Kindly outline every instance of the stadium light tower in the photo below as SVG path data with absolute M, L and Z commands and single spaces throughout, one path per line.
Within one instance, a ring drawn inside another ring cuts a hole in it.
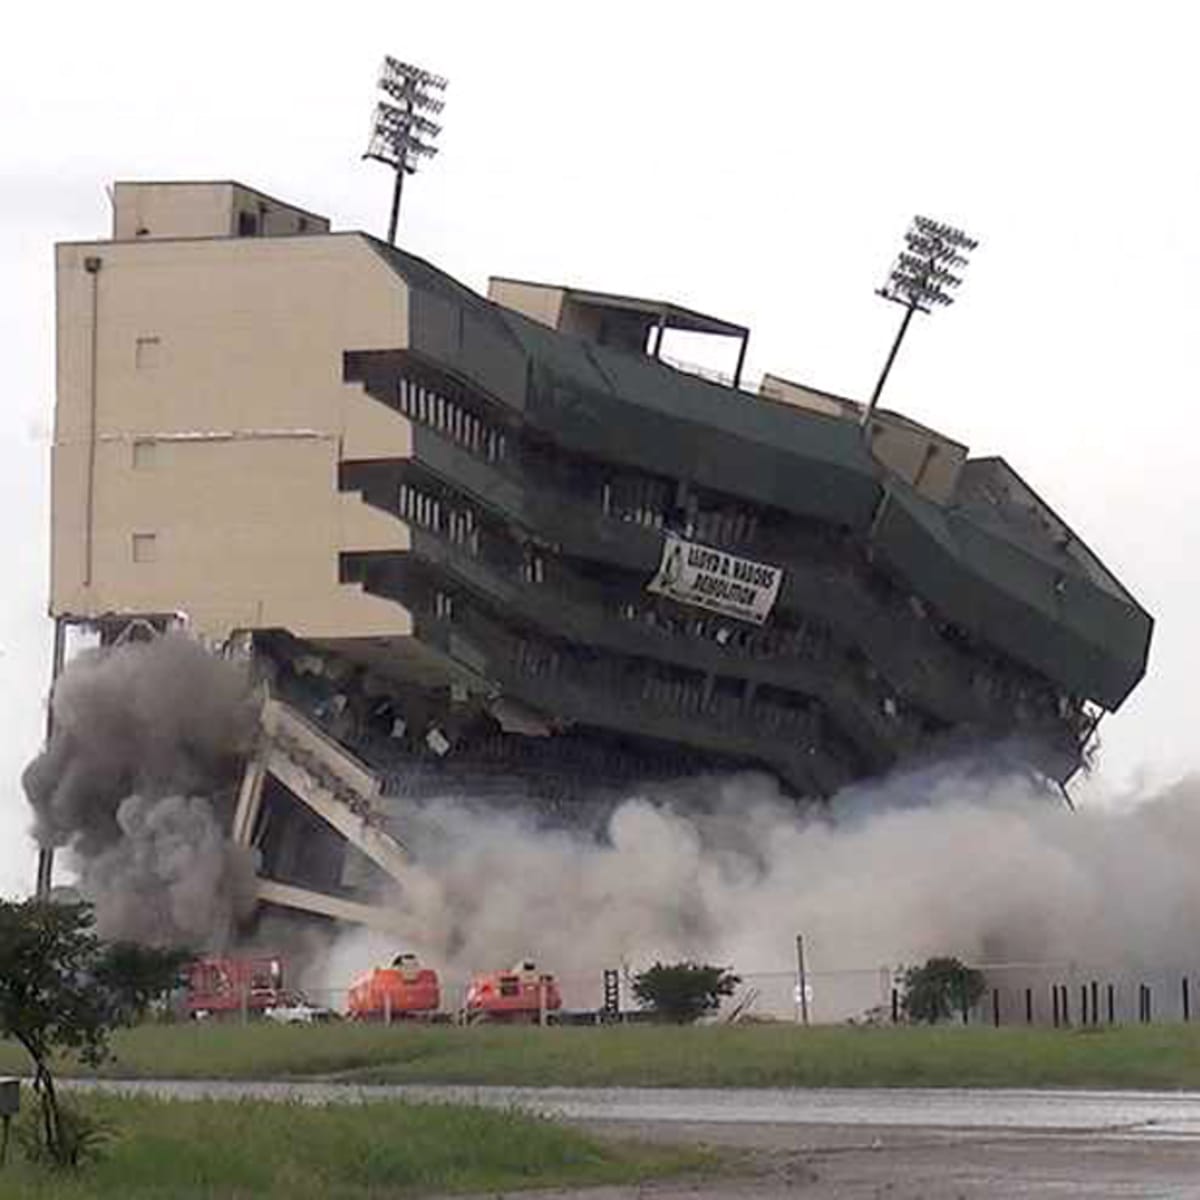
M 378 100 L 366 157 L 385 163 L 396 171 L 387 241 L 395 245 L 404 176 L 415 173 L 420 158 L 431 158 L 438 152 L 433 142 L 442 129 L 427 114 L 438 114 L 445 103 L 436 93 L 444 91 L 449 80 L 386 55 L 380 72 L 378 87 L 390 100 Z
M 979 243 L 961 230 L 922 216 L 915 216 L 905 234 L 905 246 L 896 259 L 883 286 L 877 290 L 877 294 L 904 307 L 906 311 L 871 398 L 862 415 L 861 424 L 865 427 L 871 418 L 914 313 L 918 311 L 929 313 L 936 307 L 949 307 L 954 301 L 953 293 L 962 283 L 961 271 L 968 265 L 967 253 L 975 250 Z

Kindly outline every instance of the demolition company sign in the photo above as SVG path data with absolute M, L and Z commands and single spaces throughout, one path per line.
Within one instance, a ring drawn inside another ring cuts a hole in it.
M 659 570 L 648 585 L 649 591 L 684 603 L 701 607 L 756 624 L 763 624 L 769 615 L 779 592 L 783 573 L 781 568 L 737 557 L 715 548 L 684 540 L 672 534 L 666 534 Z

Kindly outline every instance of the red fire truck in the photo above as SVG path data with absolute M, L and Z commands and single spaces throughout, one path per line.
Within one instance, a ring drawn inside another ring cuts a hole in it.
M 274 957 L 243 958 L 239 957 L 210 957 L 196 960 L 187 967 L 185 1008 L 188 1016 L 197 1019 L 241 1015 L 258 1015 L 285 1002 L 282 961 Z

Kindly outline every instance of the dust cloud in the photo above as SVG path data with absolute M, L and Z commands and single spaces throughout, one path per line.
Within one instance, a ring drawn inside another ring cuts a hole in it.
M 803 932 L 814 969 L 831 971 L 921 961 L 932 954 L 954 954 L 975 963 L 1066 962 L 1137 965 L 1191 961 L 1200 917 L 1200 877 L 1193 862 L 1200 839 L 1200 784 L 1191 780 L 1128 813 L 1069 812 L 1061 798 L 1024 775 L 994 775 L 959 763 L 855 788 L 835 800 L 827 814 L 804 818 L 768 779 L 750 776 L 690 782 L 686 811 L 663 789 L 619 804 L 599 840 L 534 827 L 530 821 L 450 799 L 397 814 L 397 830 L 415 856 L 403 889 L 389 899 L 400 925 L 398 937 L 359 933 L 343 939 L 330 958 L 325 978 L 338 984 L 403 947 L 457 977 L 531 956 L 563 975 L 596 976 L 603 966 L 644 966 L 654 959 L 699 958 L 749 973 L 789 970 L 796 933 Z
M 706 959 L 747 974 L 789 970 L 796 933 L 803 933 L 814 971 L 871 968 L 951 953 L 976 963 L 1065 961 L 1129 966 L 1192 962 L 1200 913 L 1200 875 L 1193 860 L 1200 841 L 1200 781 L 1190 780 L 1127 812 L 1069 812 L 1058 795 L 995 758 L 987 771 L 978 761 L 947 763 L 849 789 L 823 809 L 800 810 L 764 776 L 712 777 L 640 790 L 614 806 L 600 835 L 539 825 L 531 803 L 496 806 L 453 795 L 417 805 L 391 801 L 394 830 L 413 858 L 403 884 L 377 901 L 390 906 L 393 934 L 347 933 L 326 956 L 306 943 L 303 958 L 326 958 L 318 975 L 329 988 L 342 988 L 360 971 L 410 949 L 455 979 L 531 956 L 564 977 L 682 957 Z M 63 848 L 104 934 L 218 950 L 232 944 L 253 903 L 253 860 L 226 837 L 240 766 L 258 731 L 247 671 L 178 636 L 76 657 L 55 689 L 53 739 L 24 775 L 40 844 Z M 289 920 L 278 913 L 254 935 L 285 938 Z
M 53 733 L 47 748 L 27 767 L 22 780 L 34 814 L 34 836 L 39 845 L 65 851 L 66 863 L 78 873 L 78 891 L 94 905 L 100 935 L 218 950 L 230 942 L 236 923 L 254 904 L 254 864 L 248 852 L 233 845 L 226 836 L 241 760 L 257 733 L 257 717 L 245 668 L 207 652 L 201 644 L 182 636 L 170 635 L 155 640 L 87 651 L 72 660 L 58 681 L 52 700 Z

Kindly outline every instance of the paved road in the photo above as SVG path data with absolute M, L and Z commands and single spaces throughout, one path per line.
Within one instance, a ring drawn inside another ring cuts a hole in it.
M 576 1121 L 794 1125 L 926 1129 L 1036 1131 L 1078 1131 L 1143 1139 L 1200 1140 L 1200 1092 L 1134 1092 L 944 1089 L 779 1089 L 547 1088 L 433 1085 L 358 1085 L 329 1082 L 155 1081 L 101 1081 L 83 1086 L 180 1098 L 248 1097 L 321 1103 L 370 1100 L 451 1101 L 498 1107 L 515 1106 Z
M 589 1192 L 593 1200 L 750 1200 L 974 1200 L 978 1198 L 1085 1197 L 1089 1200 L 1179 1200 L 1200 1197 L 1200 1093 L 865 1089 L 741 1089 L 515 1088 L 408 1085 L 380 1087 L 316 1083 L 236 1083 L 197 1081 L 106 1081 L 82 1086 L 183 1098 L 249 1097 L 317 1103 L 404 1100 L 447 1100 L 506 1107 L 514 1105 L 576 1122 L 607 1136 L 721 1145 L 744 1157 L 742 1178 Z M 539 1200 L 563 1200 L 577 1193 L 538 1193 Z

